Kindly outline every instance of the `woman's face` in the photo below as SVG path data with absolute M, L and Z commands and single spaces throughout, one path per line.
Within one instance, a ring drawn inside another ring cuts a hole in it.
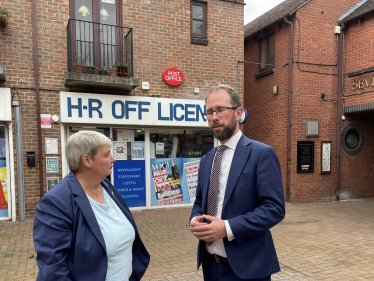
M 116 160 L 114 158 L 111 154 L 110 150 L 110 146 L 104 145 L 100 147 L 100 148 L 93 159 L 91 159 L 91 169 L 94 174 L 99 176 L 103 179 L 112 173 L 113 164 Z

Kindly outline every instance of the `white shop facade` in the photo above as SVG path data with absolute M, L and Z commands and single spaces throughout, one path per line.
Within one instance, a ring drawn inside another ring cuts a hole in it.
M 174 207 L 193 203 L 195 199 L 195 193 L 197 182 L 197 175 L 201 157 L 210 151 L 218 143 L 209 130 L 207 121 L 204 115 L 205 109 L 205 100 L 164 98 L 156 97 L 125 96 L 101 94 L 66 92 L 60 92 L 61 153 L 62 161 L 62 177 L 66 176 L 69 172 L 65 157 L 65 148 L 66 142 L 70 135 L 80 130 L 93 130 L 101 132 L 112 140 L 112 153 L 116 160 L 112 174 L 109 178 L 131 208 L 155 208 L 165 206 Z

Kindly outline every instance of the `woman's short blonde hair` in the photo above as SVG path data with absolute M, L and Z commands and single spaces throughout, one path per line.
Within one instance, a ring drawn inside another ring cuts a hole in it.
M 82 161 L 82 156 L 85 154 L 89 155 L 93 160 L 101 146 L 106 145 L 111 146 L 111 142 L 109 138 L 102 134 L 98 132 L 94 131 L 84 131 L 84 130 L 76 133 L 71 136 L 68 140 L 66 146 L 66 151 L 65 155 L 70 170 L 74 171 L 78 170 L 81 165 Z

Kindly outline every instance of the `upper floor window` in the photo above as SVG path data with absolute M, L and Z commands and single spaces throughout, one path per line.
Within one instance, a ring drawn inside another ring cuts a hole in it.
M 191 42 L 193 43 L 202 44 L 206 45 L 208 43 L 207 36 L 206 28 L 207 24 L 206 25 L 207 20 L 206 13 L 207 3 L 205 2 L 195 1 L 191 1 L 191 21 L 190 19 L 191 25 Z
M 272 64 L 275 64 L 275 34 L 272 34 L 265 38 L 260 41 L 260 71 L 261 69 L 272 68 Z

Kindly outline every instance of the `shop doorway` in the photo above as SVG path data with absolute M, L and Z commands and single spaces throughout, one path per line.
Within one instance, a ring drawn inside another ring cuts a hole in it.
M 145 163 L 146 159 L 145 156 L 146 152 L 145 141 L 145 129 L 141 128 L 134 129 L 114 128 L 112 129 L 113 151 L 113 155 L 116 160 L 113 170 L 113 184 L 125 200 L 129 207 L 146 207 L 146 167 Z

